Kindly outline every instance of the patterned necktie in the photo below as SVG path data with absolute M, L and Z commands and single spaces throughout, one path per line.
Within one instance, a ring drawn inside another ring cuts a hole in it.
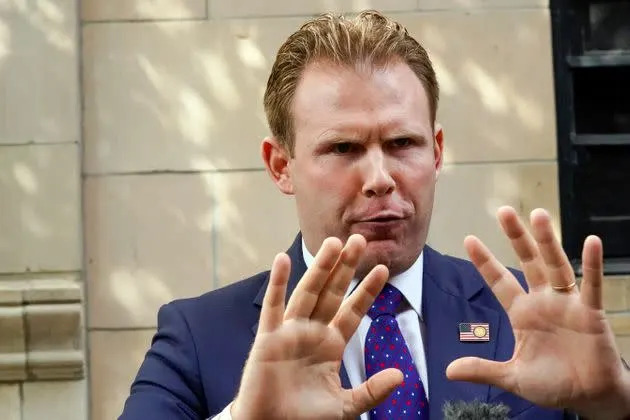
M 364 354 L 367 378 L 387 368 L 396 368 L 402 371 L 404 375 L 404 381 L 385 401 L 369 412 L 371 420 L 392 419 L 429 419 L 429 408 L 424 388 L 417 369 L 403 337 L 395 317 L 397 309 L 404 298 L 399 290 L 387 283 L 367 313 L 373 319 L 370 328 L 366 337 Z

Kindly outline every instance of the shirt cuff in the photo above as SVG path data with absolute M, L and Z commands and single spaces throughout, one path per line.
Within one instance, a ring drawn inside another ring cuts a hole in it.
M 231 412 L 231 408 L 233 404 L 233 400 L 225 407 L 223 411 L 213 418 L 213 420 L 232 420 Z

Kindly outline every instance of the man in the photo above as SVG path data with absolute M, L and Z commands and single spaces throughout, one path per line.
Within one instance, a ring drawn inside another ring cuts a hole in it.
M 562 419 L 566 408 L 593 418 L 620 418 L 630 413 L 630 375 L 624 370 L 601 306 L 601 244 L 594 238 L 585 243 L 585 280 L 579 293 L 570 266 L 552 233 L 548 216 L 541 210 L 532 214 L 533 238 L 509 208 L 500 209 L 499 219 L 521 260 L 530 291 L 526 294 L 521 274 L 507 271 L 475 237 L 464 242 L 474 264 L 439 254 L 426 245 L 435 186 L 442 164 L 444 141 L 442 130 L 436 123 L 439 84 L 425 50 L 400 25 L 375 12 L 364 12 L 352 20 L 326 15 L 312 20 L 291 36 L 279 50 L 265 92 L 265 108 L 273 136 L 262 142 L 262 156 L 270 176 L 283 193 L 295 196 L 301 232 L 287 253 L 278 255 L 269 271 L 194 299 L 173 302 L 160 310 L 157 334 L 136 379 L 121 419 L 200 419 L 215 416 L 238 419 L 440 418 L 445 401 L 474 400 L 508 405 L 513 419 Z

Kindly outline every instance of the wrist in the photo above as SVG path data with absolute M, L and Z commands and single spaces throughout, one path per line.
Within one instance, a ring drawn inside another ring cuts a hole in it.
M 630 370 L 624 359 L 624 369 L 623 382 L 622 395 L 621 393 L 622 399 L 622 407 L 624 407 L 623 411 L 620 414 L 620 419 L 626 420 L 630 420 Z
M 238 403 L 238 398 L 236 398 L 231 404 L 229 411 L 230 411 L 231 420 L 245 420 L 245 416 L 243 414 L 239 404 Z
M 624 369 L 617 386 L 608 394 L 603 402 L 595 404 L 591 413 L 584 413 L 582 417 L 588 420 L 630 420 L 630 370 Z
M 622 358 L 623 365 L 624 367 L 618 394 L 619 407 L 619 411 L 614 415 L 620 420 L 630 420 L 630 371 L 626 362 Z

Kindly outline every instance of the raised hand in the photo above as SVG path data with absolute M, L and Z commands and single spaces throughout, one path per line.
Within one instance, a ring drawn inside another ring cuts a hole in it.
M 274 260 L 262 308 L 258 332 L 244 371 L 239 392 L 231 411 L 233 419 L 352 419 L 380 403 L 402 382 L 402 373 L 395 369 L 384 370 L 352 390 L 342 389 L 339 372 L 345 346 L 388 278 L 388 269 L 378 265 L 366 276 L 349 298 L 342 300 L 366 246 L 365 239 L 359 235 L 352 235 L 344 247 L 338 239 L 332 238 L 325 240 L 313 263 L 298 284 L 285 309 L 285 297 L 291 262 L 286 254 L 279 254 Z
M 603 257 L 601 241 L 592 235 L 585 240 L 583 251 L 583 278 L 579 290 L 569 260 L 553 234 L 550 218 L 544 210 L 533 210 L 530 220 L 533 235 L 529 233 L 512 208 L 504 207 L 498 211 L 498 219 L 519 258 L 530 292 L 525 292 L 516 279 L 476 237 L 466 237 L 465 244 L 468 254 L 508 314 L 514 333 L 516 342 L 513 357 L 508 362 L 497 362 L 473 358 L 461 358 L 451 363 L 447 369 L 447 376 L 451 379 L 493 384 L 542 406 L 566 408 L 592 419 L 620 419 L 630 415 L 630 375 L 623 365 L 609 324 L 606 319 L 602 304 Z

